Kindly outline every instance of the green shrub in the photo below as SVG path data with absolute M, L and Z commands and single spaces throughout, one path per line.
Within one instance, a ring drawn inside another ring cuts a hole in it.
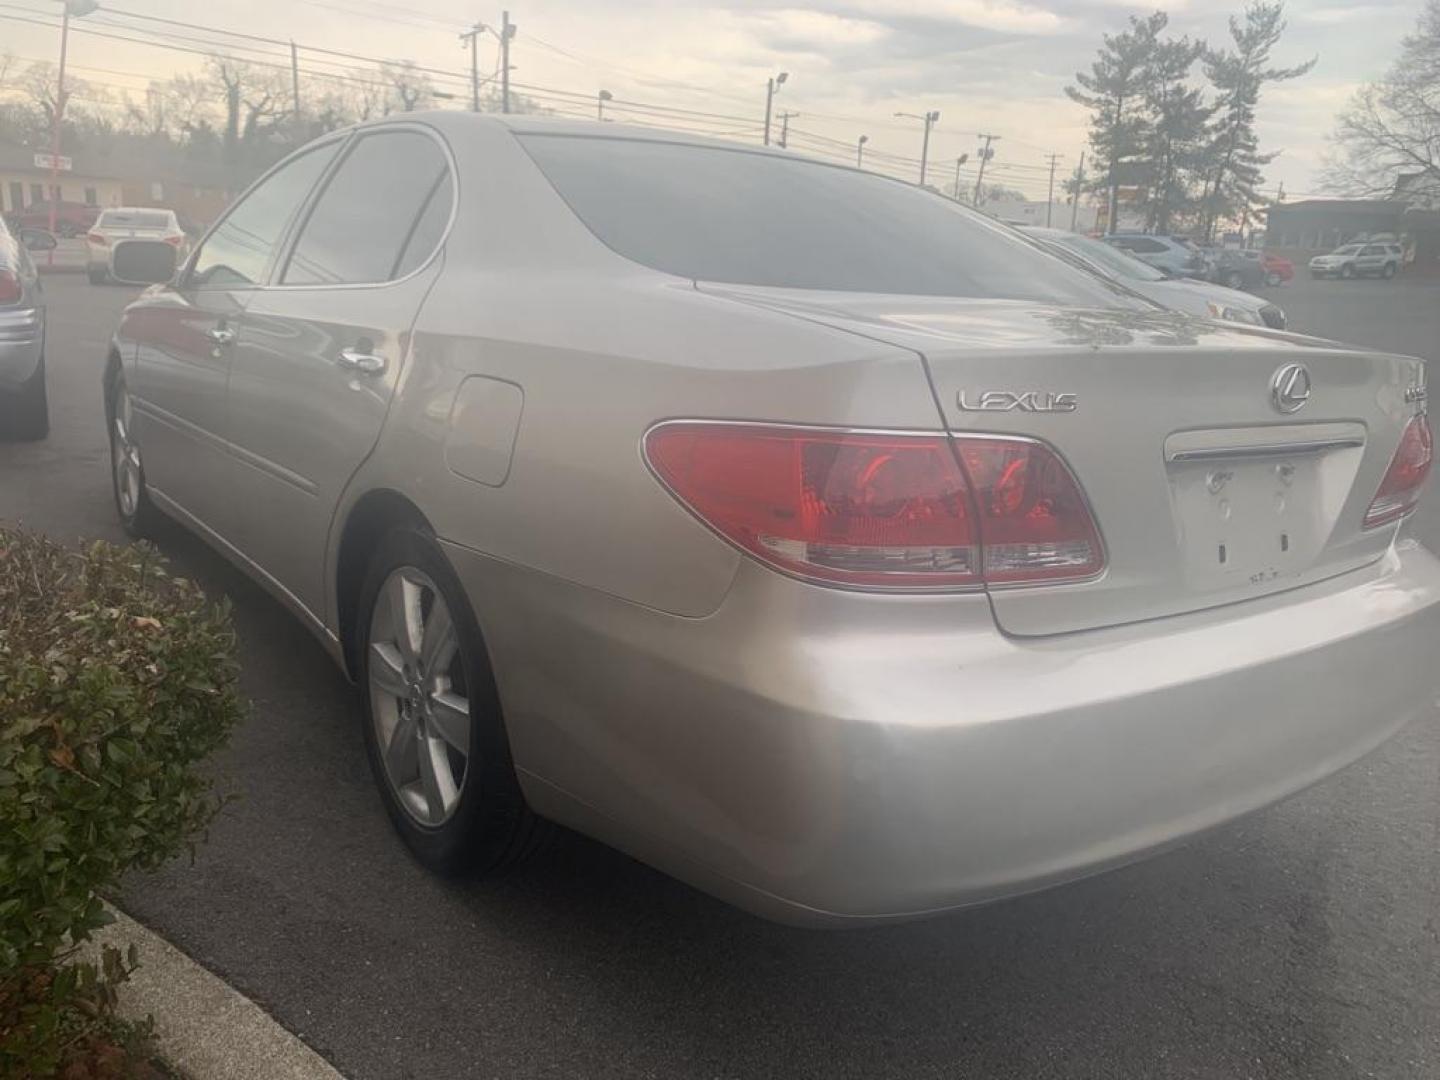
M 155 868 L 198 841 L 220 804 L 197 764 L 222 744 L 241 714 L 233 634 L 226 609 L 209 603 L 196 586 L 170 575 L 153 549 L 97 544 L 78 554 L 30 533 L 0 528 L 0 1074 L 18 1062 L 12 1051 L 35 1054 L 36 1039 L 51 1030 L 76 1038 L 65 1009 L 79 1001 L 80 1013 L 96 1011 L 96 970 L 59 966 L 72 946 L 108 922 L 99 895 L 131 870 Z M 124 976 L 124 967 L 98 973 L 102 1013 L 106 986 Z

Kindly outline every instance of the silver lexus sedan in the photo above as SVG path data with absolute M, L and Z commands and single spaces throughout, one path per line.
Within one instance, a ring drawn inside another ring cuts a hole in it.
M 396 118 L 323 137 L 280 164 L 244 194 L 167 283 L 152 287 L 124 312 L 105 370 L 116 504 L 127 529 L 143 534 L 163 512 L 196 531 L 294 610 L 359 686 L 361 726 L 388 815 L 421 862 L 441 872 L 488 871 L 525 853 L 547 819 L 589 833 L 748 909 L 788 921 L 837 926 L 926 915 L 1079 877 L 1135 858 L 1277 800 L 1348 764 L 1434 705 L 1440 564 L 1402 530 L 1431 466 L 1422 361 L 1161 311 L 942 197 L 897 181 L 784 153 L 612 125 L 447 113 Z

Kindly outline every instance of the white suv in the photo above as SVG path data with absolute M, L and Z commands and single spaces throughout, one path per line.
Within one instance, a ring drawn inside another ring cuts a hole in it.
M 1374 275 L 1389 280 L 1397 274 L 1401 264 L 1402 248 L 1398 243 L 1388 242 L 1346 244 L 1327 255 L 1317 256 L 1310 261 L 1309 268 L 1312 277 L 1336 276 L 1347 279 L 1369 275 Z

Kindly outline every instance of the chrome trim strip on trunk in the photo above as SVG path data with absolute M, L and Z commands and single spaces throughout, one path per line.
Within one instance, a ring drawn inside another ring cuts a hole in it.
M 1343 437 L 1334 439 L 1266 444 L 1218 446 L 1175 451 L 1169 455 L 1169 460 L 1177 462 L 1255 457 L 1267 457 L 1317 453 L 1340 449 L 1364 447 L 1364 439 L 1359 437 Z

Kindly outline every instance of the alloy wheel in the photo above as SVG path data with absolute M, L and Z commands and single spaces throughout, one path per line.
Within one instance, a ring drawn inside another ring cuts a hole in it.
M 470 704 L 457 632 L 448 606 L 433 580 L 414 566 L 399 566 L 385 580 L 374 603 L 367 645 L 368 689 L 375 734 L 387 781 L 402 808 L 417 824 L 433 828 L 444 824 L 456 811 L 470 769 L 471 733 Z
M 112 426 L 112 463 L 117 501 L 124 518 L 134 518 L 140 504 L 142 470 L 140 450 L 133 437 L 133 409 L 128 393 L 122 385 L 116 393 Z

